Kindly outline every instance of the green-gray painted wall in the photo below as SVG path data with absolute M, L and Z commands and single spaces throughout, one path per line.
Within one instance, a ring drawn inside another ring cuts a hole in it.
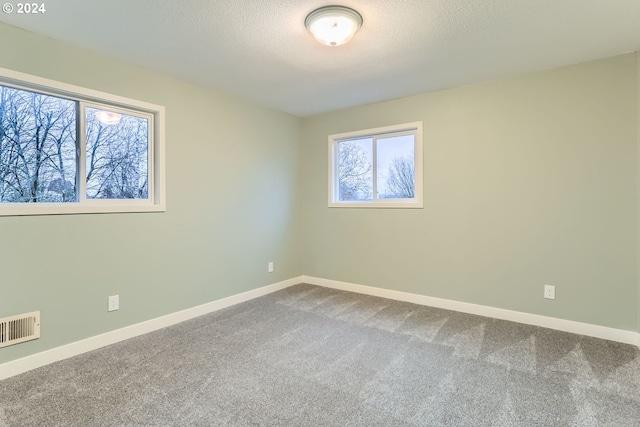
M 637 229 L 638 62 L 636 53 L 558 69 L 332 112 L 303 120 L 303 206 L 305 253 L 303 270 L 308 275 L 630 330 L 638 330 Z M 414 121 L 424 122 L 424 210 L 327 208 L 327 135 Z M 543 298 L 543 284 L 556 285 L 556 301 Z
M 0 363 L 290 278 L 302 275 L 297 228 L 298 215 L 297 208 L 300 122 L 298 118 L 254 105 L 132 66 L 98 54 L 9 26 L 0 24 L 0 66 L 88 88 L 166 106 L 166 153 L 167 209 L 164 213 L 112 214 L 0 217 L 0 317 L 40 309 L 42 326 L 40 339 L 0 349 Z M 107 314 L 107 296 L 120 294 L 120 310 Z M 275 273 L 267 274 L 268 261 L 275 261 Z

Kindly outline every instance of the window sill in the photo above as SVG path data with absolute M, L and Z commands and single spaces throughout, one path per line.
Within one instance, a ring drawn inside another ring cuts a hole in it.
M 108 205 L 95 204 L 91 205 L 53 203 L 51 204 L 42 204 L 25 206 L 25 204 L 0 204 L 0 216 L 21 216 L 54 215 L 79 214 L 126 213 L 161 212 L 166 212 L 166 206 L 162 204 L 117 204 L 113 203 Z
M 373 209 L 423 209 L 423 204 L 414 202 L 410 203 L 406 202 L 387 202 L 381 203 L 377 202 L 366 202 L 368 201 L 359 202 L 330 202 L 328 205 L 329 208 L 344 208 Z

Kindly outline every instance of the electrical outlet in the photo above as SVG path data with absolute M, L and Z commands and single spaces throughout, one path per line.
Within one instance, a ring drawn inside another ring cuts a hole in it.
M 113 296 L 109 296 L 108 301 L 108 311 L 115 311 L 119 309 L 119 295 L 115 295 Z
M 549 285 L 545 285 L 544 288 L 544 298 L 547 299 L 555 299 L 555 286 Z
M 269 262 L 268 265 L 268 273 L 270 273 L 274 272 L 274 264 L 273 262 Z

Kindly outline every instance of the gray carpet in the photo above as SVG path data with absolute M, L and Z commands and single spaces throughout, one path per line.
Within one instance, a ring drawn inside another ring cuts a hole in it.
M 637 347 L 530 326 L 306 285 L 299 285 L 218 312 L 60 362 L 0 382 L 0 426 L 200 425 L 205 426 L 562 426 L 640 426 L 640 355 Z

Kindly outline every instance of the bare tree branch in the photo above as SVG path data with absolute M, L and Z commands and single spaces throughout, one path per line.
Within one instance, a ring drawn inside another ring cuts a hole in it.
M 392 161 L 388 169 L 387 188 L 388 193 L 384 195 L 387 198 L 415 198 L 415 184 L 414 161 L 412 157 L 395 157 Z

